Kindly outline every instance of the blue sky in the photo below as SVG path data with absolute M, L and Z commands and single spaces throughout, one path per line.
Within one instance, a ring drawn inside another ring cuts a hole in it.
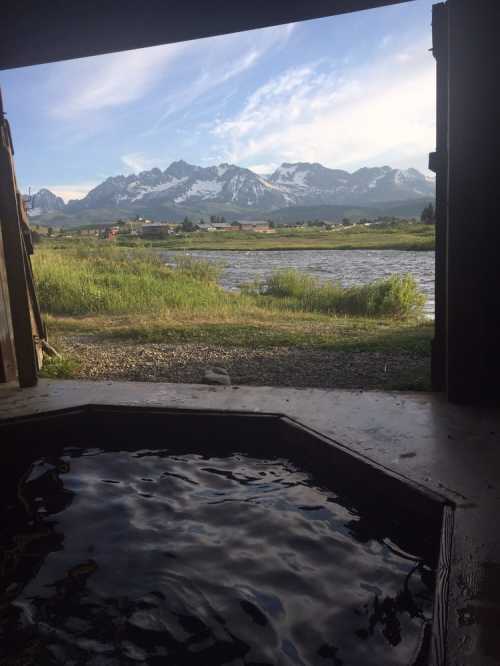
M 13 132 L 18 179 L 23 190 L 47 187 L 67 200 L 84 196 L 88 190 L 110 175 L 137 172 L 157 166 L 163 169 L 176 159 L 206 166 L 228 161 L 267 174 L 282 162 L 317 161 L 329 167 L 354 170 L 362 166 L 416 167 L 426 173 L 427 156 L 435 144 L 435 65 L 431 52 L 431 7 L 435 0 L 416 0 L 410 3 L 323 19 L 183 43 L 0 72 L 0 83 Z

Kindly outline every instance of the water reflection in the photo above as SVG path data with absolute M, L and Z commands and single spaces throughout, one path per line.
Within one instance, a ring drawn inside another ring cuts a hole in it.
M 316 486 L 312 478 L 286 461 L 259 460 L 236 454 L 223 458 L 149 451 L 104 453 L 98 450 L 73 449 L 59 460 L 39 460 L 18 480 L 18 496 L 1 539 L 14 559 L 4 558 L 3 581 L 12 587 L 2 603 L 0 630 L 10 641 L 1 658 L 23 655 L 24 664 L 165 664 L 261 664 L 346 664 L 383 665 L 409 664 L 423 650 L 431 619 L 432 571 L 419 557 L 390 540 L 381 528 L 333 492 Z M 32 544 L 13 550 L 19 543 Z

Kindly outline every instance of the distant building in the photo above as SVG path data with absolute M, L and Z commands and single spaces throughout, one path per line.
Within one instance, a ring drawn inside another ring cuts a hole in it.
M 241 221 L 236 223 L 241 231 L 249 231 L 259 233 L 274 233 L 275 229 L 270 226 L 269 222 L 265 221 Z
M 202 231 L 239 231 L 239 227 L 237 224 L 233 224 L 224 222 L 211 223 L 197 224 L 198 228 Z
M 149 239 L 160 239 L 172 234 L 177 227 L 177 224 L 168 223 L 164 222 L 148 222 L 150 221 L 144 223 L 141 227 L 141 237 Z
M 102 233 L 102 237 L 107 240 L 112 240 L 116 239 L 117 236 L 119 231 L 119 227 L 115 226 L 113 227 L 109 227 L 104 229 Z

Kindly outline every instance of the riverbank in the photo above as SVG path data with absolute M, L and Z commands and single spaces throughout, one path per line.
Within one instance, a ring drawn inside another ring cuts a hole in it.
M 417 251 L 427 251 L 435 249 L 435 231 L 433 226 L 406 222 L 398 225 L 380 226 L 369 226 L 357 225 L 345 228 L 339 227 L 329 230 L 322 230 L 314 228 L 298 229 L 276 229 L 274 233 L 266 234 L 251 232 L 199 232 L 176 235 L 163 240 L 149 241 L 136 240 L 123 236 L 118 239 L 119 244 L 127 246 L 143 246 L 173 250 L 195 250 L 214 251 L 219 250 L 242 251 L 329 250 L 354 250 L 387 249 Z
M 371 351 L 336 351 L 329 348 L 273 346 L 265 348 L 252 348 L 248 346 L 229 346 L 213 343 L 206 344 L 196 343 L 178 344 L 158 343 L 142 344 L 126 339 L 119 343 L 101 339 L 94 335 L 65 335 L 58 338 L 55 344 L 64 357 L 73 361 L 49 363 L 44 372 L 49 377 L 70 377 L 79 379 L 184 383 L 202 383 L 206 369 L 214 365 L 227 369 L 233 385 L 332 388 L 395 390 L 429 390 L 430 382 L 429 358 L 426 354 L 397 350 Z
M 264 284 L 253 284 L 240 294 L 226 292 L 217 285 L 219 270 L 216 264 L 180 257 L 176 266 L 166 266 L 156 252 L 107 245 L 80 246 L 38 250 L 33 260 L 40 300 L 52 344 L 63 353 L 63 359 L 49 362 L 44 369 L 45 376 L 158 381 L 202 381 L 201 369 L 214 363 L 223 364 L 237 382 L 259 385 L 392 388 L 429 388 L 429 351 L 433 325 L 420 317 L 424 299 L 411 277 L 395 276 L 346 289 L 331 283 L 322 284 L 296 271 L 281 272 Z
M 299 313 L 292 318 L 285 313 L 255 312 L 239 318 L 227 317 L 220 322 L 213 316 L 117 316 L 46 317 L 51 342 L 63 356 L 62 360 L 49 361 L 43 370 L 44 377 L 67 378 L 198 383 L 202 381 L 205 368 L 214 365 L 223 366 L 229 373 L 234 384 L 331 388 L 335 387 L 392 390 L 430 390 L 430 344 L 433 334 L 433 323 L 428 321 L 403 321 L 390 318 L 334 317 L 310 313 Z

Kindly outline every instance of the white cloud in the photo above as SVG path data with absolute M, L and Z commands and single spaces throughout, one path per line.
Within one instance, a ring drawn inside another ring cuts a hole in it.
M 426 155 L 433 148 L 435 141 L 435 64 L 423 42 L 405 50 L 405 58 L 400 57 L 400 52 L 386 53 L 368 66 L 351 68 L 323 62 L 291 69 L 264 84 L 250 96 L 239 113 L 216 123 L 211 131 L 226 148 L 226 159 L 239 163 L 266 163 L 270 161 L 317 161 L 333 167 L 356 168 L 362 165 L 379 164 L 383 157 L 390 157 L 394 166 L 414 166 L 425 169 Z
M 183 88 L 163 100 L 164 111 L 153 127 L 151 131 L 154 132 L 172 115 L 190 106 L 195 100 L 214 88 L 224 83 L 248 69 L 257 61 L 260 55 L 256 50 L 251 50 L 232 63 L 224 63 L 219 68 L 209 72 L 205 71 Z
M 406 63 L 412 60 L 412 55 L 409 53 L 404 51 L 397 54 L 396 53 L 395 59 L 400 63 Z
M 152 157 L 148 156 L 144 153 L 140 152 L 126 154 L 121 156 L 121 160 L 126 168 L 126 173 L 138 173 L 142 171 L 149 170 L 155 167 L 164 169 L 169 164 L 164 158 Z
M 60 185 L 48 185 L 44 184 L 38 188 L 33 188 L 33 191 L 37 191 L 43 187 L 49 190 L 57 196 L 62 197 L 66 203 L 71 199 L 82 199 L 88 192 L 99 184 L 97 181 L 90 181 L 88 182 L 83 182 L 74 184 Z
M 172 93 L 163 98 L 158 105 L 163 110 L 152 128 L 145 132 L 145 136 L 154 133 L 173 115 L 188 108 L 198 99 L 230 80 L 236 78 L 259 62 L 271 49 L 284 46 L 295 28 L 293 24 L 280 26 L 220 37 L 197 40 L 193 45 L 191 56 L 194 71 L 189 72 L 188 78 L 182 81 L 182 85 L 174 85 Z M 225 100 L 219 100 L 221 107 Z
M 279 164 L 271 162 L 270 163 L 260 164 L 253 164 L 246 167 L 255 173 L 262 175 L 270 175 L 278 168 Z
M 66 119 L 79 118 L 85 114 L 129 103 L 140 98 L 163 77 L 168 66 L 188 47 L 188 43 L 182 43 L 130 51 L 83 59 L 66 65 L 69 77 L 58 82 L 53 80 L 52 86 L 58 85 L 63 90 L 62 97 L 51 108 L 51 112 L 54 116 Z
M 390 34 L 386 34 L 381 40 L 378 48 L 385 49 L 392 43 L 394 39 L 392 35 Z

